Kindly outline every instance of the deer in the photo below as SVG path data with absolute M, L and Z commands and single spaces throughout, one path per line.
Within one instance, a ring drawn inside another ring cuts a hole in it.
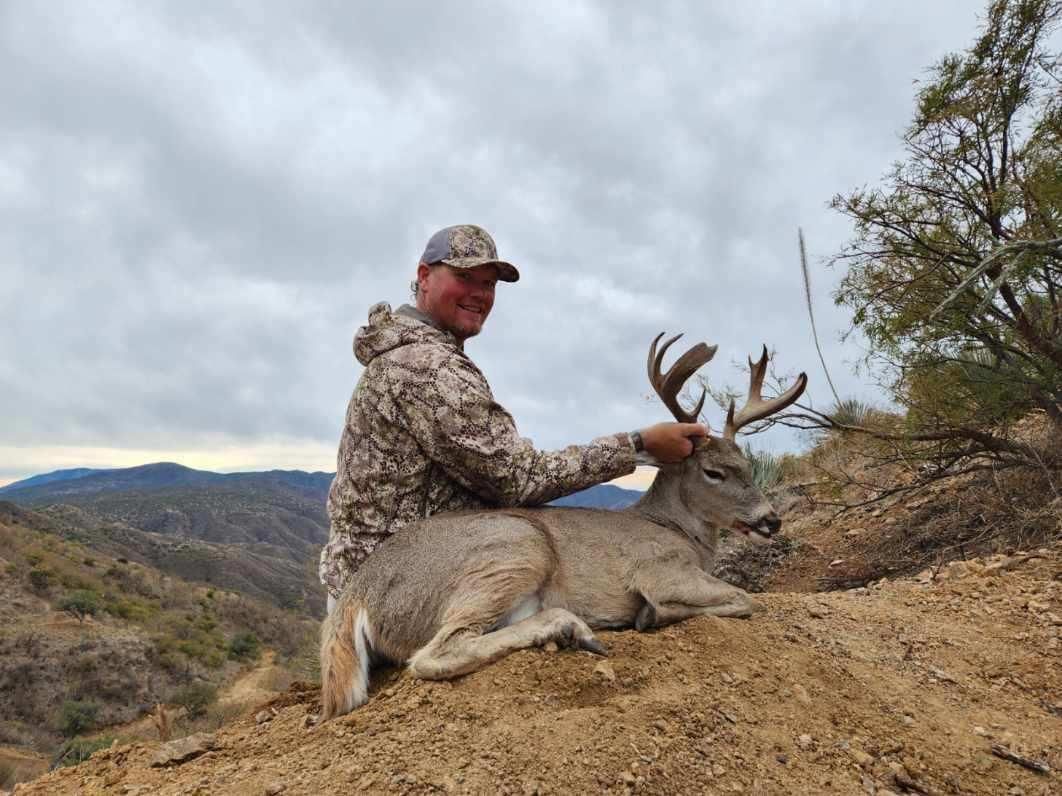
M 784 409 L 798 399 L 808 383 L 803 372 L 787 391 L 767 401 L 760 396 L 768 361 L 766 345 L 758 363 L 749 358 L 750 384 L 747 399 L 739 411 L 731 399 L 722 435 L 698 439 L 690 456 L 678 464 L 661 464 L 652 485 L 634 505 L 624 510 L 550 507 L 476 510 L 437 514 L 399 530 L 380 545 L 350 579 L 321 628 L 322 722 L 347 713 L 368 702 L 371 669 L 379 663 L 406 664 L 413 677 L 430 680 L 450 679 L 477 671 L 517 650 L 549 644 L 608 655 L 593 630 L 633 628 L 642 632 L 698 616 L 747 618 L 760 608 L 746 592 L 712 576 L 721 529 L 732 529 L 763 543 L 779 531 L 782 522 L 752 477 L 750 464 L 735 441 L 738 430 Z M 678 395 L 689 378 L 715 355 L 717 347 L 700 342 L 681 355 L 666 372 L 661 372 L 665 353 L 682 334 L 673 336 L 658 348 L 663 332 L 650 343 L 647 368 L 650 385 L 679 422 L 697 422 L 708 390 L 704 389 L 694 410 L 683 408 Z

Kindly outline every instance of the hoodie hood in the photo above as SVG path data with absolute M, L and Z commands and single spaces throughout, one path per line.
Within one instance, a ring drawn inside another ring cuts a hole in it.
M 379 303 L 370 307 L 367 324 L 359 328 L 355 334 L 353 346 L 356 359 L 364 366 L 368 366 L 373 359 L 385 353 L 406 345 L 418 343 L 448 344 L 461 352 L 462 346 L 455 336 L 432 325 L 432 319 L 410 305 L 402 305 L 394 312 L 388 303 Z

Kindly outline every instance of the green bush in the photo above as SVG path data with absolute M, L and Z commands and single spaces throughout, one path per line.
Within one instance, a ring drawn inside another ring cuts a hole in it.
M 235 660 L 253 660 L 258 658 L 260 650 L 260 644 L 256 635 L 251 632 L 243 632 L 235 635 L 228 645 L 228 658 Z
M 84 589 L 78 589 L 67 594 L 58 602 L 58 608 L 73 616 L 81 623 L 87 615 L 95 615 L 100 609 L 99 597 L 96 592 Z
M 209 668 L 219 668 L 225 661 L 225 649 L 197 638 L 180 641 L 177 645 L 177 649 L 188 657 L 198 661 Z
M 118 618 L 135 621 L 144 621 L 157 614 L 158 610 L 157 606 L 143 602 L 135 598 L 119 598 L 115 596 L 109 596 L 104 606 L 106 612 Z
M 59 726 L 60 731 L 64 736 L 72 737 L 91 730 L 96 724 L 99 708 L 97 703 L 90 701 L 65 700 L 60 709 Z
M 185 708 L 187 712 L 187 717 L 191 719 L 197 718 L 206 714 L 207 710 L 217 699 L 217 688 L 209 683 L 194 683 L 183 687 L 174 692 L 167 701 L 171 703 Z
M 108 748 L 112 745 L 115 739 L 111 735 L 92 739 L 80 738 L 74 738 L 64 743 L 58 750 L 51 764 L 52 769 L 77 765 L 86 760 L 95 752 L 101 749 Z
M 40 567 L 34 567 L 28 574 L 29 585 L 32 591 L 39 595 L 47 593 L 51 587 L 54 581 L 54 576 L 51 571 L 46 568 Z

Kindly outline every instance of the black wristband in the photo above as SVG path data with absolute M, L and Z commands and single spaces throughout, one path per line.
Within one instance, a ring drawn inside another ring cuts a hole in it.
M 634 447 L 636 453 L 642 453 L 645 449 L 642 437 L 639 431 L 631 431 L 629 435 Z

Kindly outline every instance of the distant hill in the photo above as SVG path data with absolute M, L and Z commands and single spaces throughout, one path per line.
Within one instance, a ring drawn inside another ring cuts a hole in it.
M 554 501 L 550 505 L 574 507 L 601 508 L 617 510 L 629 507 L 642 497 L 643 492 L 625 489 L 609 484 L 602 484 Z
M 80 478 L 87 475 L 101 472 L 103 470 L 87 468 L 75 468 L 54 471 L 49 473 L 37 475 L 0 487 L 0 496 L 6 492 L 40 485 L 56 481 Z
M 0 493 L 6 499 L 30 505 L 38 505 L 57 502 L 102 492 L 127 491 L 150 491 L 177 487 L 230 486 L 238 488 L 259 486 L 288 488 L 318 496 L 326 496 L 334 474 L 321 472 L 287 471 L 279 470 L 224 474 L 190 468 L 175 463 L 161 462 L 128 468 L 102 469 L 79 468 L 38 475 L 0 488 Z

